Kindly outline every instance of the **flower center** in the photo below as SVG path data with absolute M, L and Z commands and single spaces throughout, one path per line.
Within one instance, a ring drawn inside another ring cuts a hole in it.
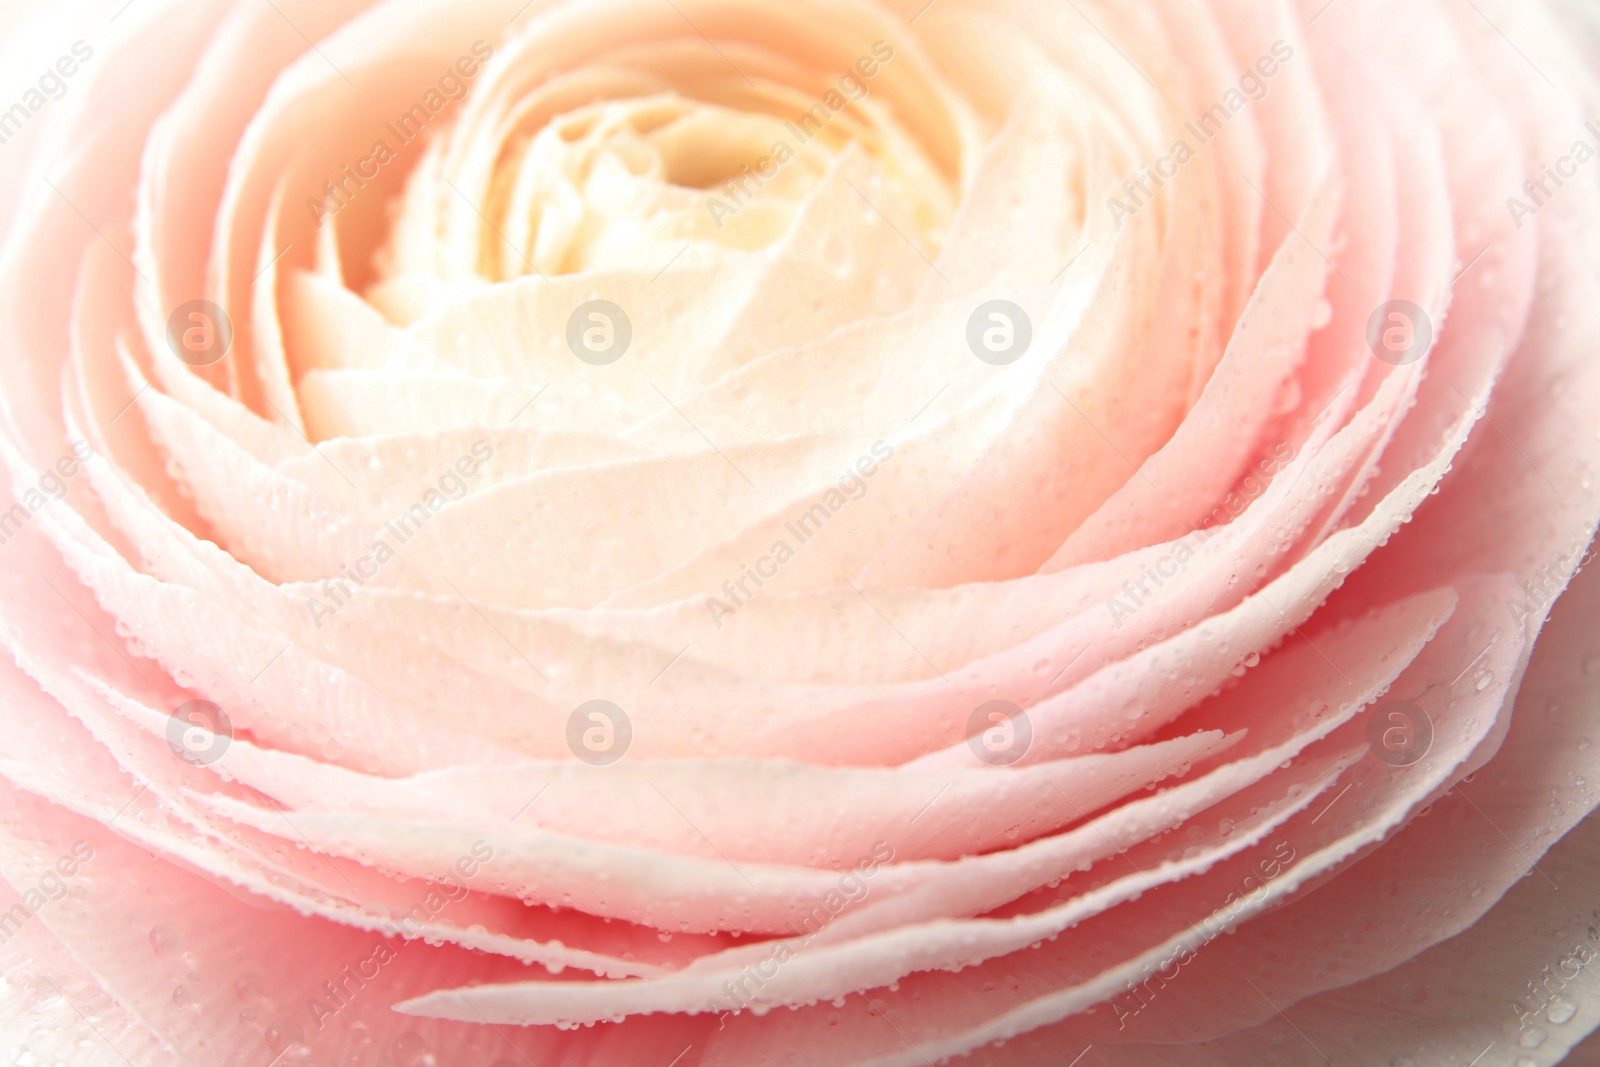
M 880 214 L 895 240 L 910 241 L 923 256 L 935 256 L 956 204 L 959 160 L 950 158 L 950 119 L 927 116 L 929 95 L 913 60 L 883 39 L 796 60 L 764 44 L 682 38 L 671 48 L 620 45 L 540 78 L 526 73 L 527 56 L 511 48 L 499 55 L 447 129 L 441 126 L 409 181 L 386 246 L 377 258 L 373 301 L 396 322 L 412 322 L 469 290 L 522 277 L 712 265 L 741 254 L 776 253 L 799 227 L 835 227 L 843 212 Z

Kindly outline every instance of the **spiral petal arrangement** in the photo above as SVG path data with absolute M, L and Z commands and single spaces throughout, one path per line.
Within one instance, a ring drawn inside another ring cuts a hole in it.
M 771 1065 L 1063 1064 L 1092 1045 L 1099 1064 L 1301 1062 L 1279 1010 L 1344 986 L 1343 1062 L 1391 1062 L 1379 976 L 1519 904 L 1513 889 L 1600 798 L 1594 580 L 1580 580 L 1545 625 L 1595 532 L 1600 400 L 1600 131 L 1593 14 L 1564 3 L 1342 0 L 531 0 L 142 0 L 39 32 L 63 92 L 8 134 L 0 272 L 0 456 L 10 492 L 0 543 L 0 965 L 31 1013 L 99 1034 L 72 1063 Z M 1481 982 L 1513 1045 L 1520 975 Z M 1433 1037 L 1425 1063 L 1466 1062 L 1483 1041 Z M 1553 1063 L 1581 1033 L 1529 1050 Z

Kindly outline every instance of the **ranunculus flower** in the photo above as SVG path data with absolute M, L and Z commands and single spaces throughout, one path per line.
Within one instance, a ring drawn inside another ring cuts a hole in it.
M 1600 582 L 1574 577 L 1600 517 L 1600 181 L 1595 9 L 1551 0 L 530 0 L 119 0 L 6 14 L 11 95 L 3 99 L 0 572 L 0 951 L 8 1054 L 17 1063 L 686 1067 L 988 1065 L 1552 1064 L 1600 1020 L 1595 826 L 1571 831 L 1597 801 Z

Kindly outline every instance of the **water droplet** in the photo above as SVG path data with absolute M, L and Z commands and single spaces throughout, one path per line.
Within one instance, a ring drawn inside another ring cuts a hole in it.
M 296 1022 L 288 1018 L 280 1018 L 272 1023 L 264 1033 L 263 1039 L 267 1047 L 275 1056 L 282 1055 L 289 1047 L 303 1044 L 304 1032 Z
M 182 947 L 182 936 L 176 927 L 162 923 L 152 928 L 149 935 L 149 941 L 156 955 L 163 958 L 170 958 L 178 954 Z
M 1548 1005 L 1545 1013 L 1547 1018 L 1550 1022 L 1558 1025 L 1566 1023 L 1577 1013 L 1577 1007 L 1564 997 L 1556 996 Z

